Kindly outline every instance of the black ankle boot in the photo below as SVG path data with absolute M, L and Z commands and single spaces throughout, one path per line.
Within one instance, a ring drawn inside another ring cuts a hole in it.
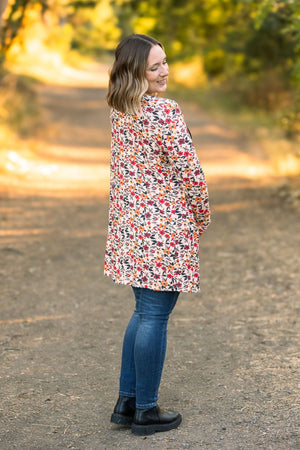
M 177 428 L 180 424 L 182 420 L 181 416 L 178 412 L 174 411 L 169 411 L 161 410 L 158 405 L 148 410 L 136 409 L 132 425 L 132 432 L 137 435 L 149 435 L 154 433 L 158 431 L 168 431 L 172 429 Z
M 133 397 L 119 396 L 119 397 L 114 409 L 114 412 L 111 417 L 111 422 L 115 424 L 127 426 L 131 426 L 136 408 L 135 403 L 136 405 L 136 401 L 135 397 Z

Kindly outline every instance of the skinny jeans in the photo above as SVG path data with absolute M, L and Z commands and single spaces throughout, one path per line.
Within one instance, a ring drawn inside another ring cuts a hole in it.
M 119 395 L 131 397 L 136 397 L 136 407 L 142 409 L 149 409 L 157 405 L 159 387 L 165 358 L 167 341 L 167 325 L 169 317 L 178 299 L 179 292 L 173 291 L 156 291 L 146 288 L 139 288 L 133 287 L 136 304 L 135 310 L 129 322 L 124 336 L 121 367 Z

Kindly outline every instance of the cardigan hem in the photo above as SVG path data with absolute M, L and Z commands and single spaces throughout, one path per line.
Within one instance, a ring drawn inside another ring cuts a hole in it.
M 179 289 L 176 288 L 176 286 L 161 286 L 158 288 L 150 283 L 145 284 L 141 282 L 138 282 L 134 280 L 124 280 L 118 279 L 112 274 L 104 271 L 104 275 L 110 277 L 114 283 L 121 285 L 125 285 L 140 288 L 146 288 L 151 289 L 157 291 L 173 291 L 187 293 L 199 293 L 201 290 L 199 286 L 195 286 L 194 288 L 186 288 L 182 287 Z

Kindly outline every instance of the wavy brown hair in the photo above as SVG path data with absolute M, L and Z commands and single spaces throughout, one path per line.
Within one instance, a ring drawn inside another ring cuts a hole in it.
M 117 47 L 115 53 L 115 60 L 110 75 L 107 99 L 109 106 L 121 112 L 132 114 L 138 114 L 140 110 L 141 99 L 148 89 L 148 84 L 146 78 L 146 72 L 147 62 L 150 51 L 153 46 L 158 45 L 163 48 L 162 44 L 155 39 L 149 36 L 140 34 L 133 34 L 122 40 Z

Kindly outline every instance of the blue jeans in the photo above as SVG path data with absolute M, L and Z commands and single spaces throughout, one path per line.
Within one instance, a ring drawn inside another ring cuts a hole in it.
M 165 358 L 167 339 L 167 324 L 169 316 L 173 309 L 179 296 L 179 292 L 173 291 L 156 291 L 145 288 L 137 288 L 133 287 L 136 303 L 136 307 L 127 327 L 124 338 L 122 356 L 119 394 L 125 396 L 136 397 L 136 408 L 148 409 L 157 405 L 159 387 Z

